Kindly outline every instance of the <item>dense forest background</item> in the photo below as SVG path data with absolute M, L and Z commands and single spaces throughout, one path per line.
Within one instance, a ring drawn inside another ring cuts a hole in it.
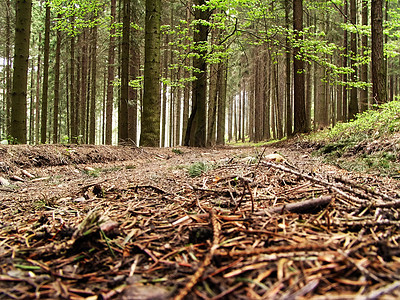
M 239 141 L 268 141 L 323 128 L 347 121 L 376 104 L 394 100 L 399 93 L 399 27 L 400 1 L 336 0 L 267 0 L 263 1 L 235 0 L 189 0 L 185 1 L 137 0 L 73 0 L 21 1 L 1 0 L 0 24 L 0 133 L 3 140 L 12 143 L 49 143 L 132 144 L 144 146 L 209 146 Z

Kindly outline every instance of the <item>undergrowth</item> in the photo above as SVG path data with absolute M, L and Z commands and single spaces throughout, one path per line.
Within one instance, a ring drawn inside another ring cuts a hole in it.
M 400 178 L 400 101 L 392 101 L 379 106 L 372 110 L 369 110 L 357 115 L 355 119 L 347 123 L 339 123 L 331 129 L 327 129 L 310 135 L 307 139 L 318 144 L 318 150 L 313 153 L 316 155 L 322 155 L 328 163 L 332 163 L 349 170 L 374 173 L 378 175 L 382 175 Z

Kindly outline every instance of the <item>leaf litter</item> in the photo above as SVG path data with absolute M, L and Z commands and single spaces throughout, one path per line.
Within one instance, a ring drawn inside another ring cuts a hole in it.
M 1 191 L 0 250 L 0 299 L 355 299 L 399 298 L 400 282 L 400 214 L 400 181 L 347 172 L 324 164 L 296 149 L 252 148 L 180 149 L 151 149 L 103 146 L 8 146 L 0 149 L 2 171 L 0 175 L 7 183 Z M 190 166 L 200 162 L 207 165 L 197 176 L 189 175 Z M 13 181 L 13 175 L 24 179 Z

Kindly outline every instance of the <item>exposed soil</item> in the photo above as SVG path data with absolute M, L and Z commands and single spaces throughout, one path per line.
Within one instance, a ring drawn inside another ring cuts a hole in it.
M 364 174 L 351 173 L 322 162 L 294 144 L 288 144 L 277 147 L 229 147 L 205 149 L 188 148 L 160 149 L 106 146 L 49 145 L 33 146 L 0 146 L 0 269 L 0 299 L 310 299 L 352 299 L 357 296 L 361 299 L 398 298 L 400 283 L 400 181 Z

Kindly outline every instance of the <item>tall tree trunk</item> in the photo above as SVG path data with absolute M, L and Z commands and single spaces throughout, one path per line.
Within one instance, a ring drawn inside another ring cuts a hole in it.
M 129 135 L 128 130 L 128 116 L 129 82 L 129 52 L 130 30 L 130 0 L 123 0 L 123 31 L 122 35 L 121 58 L 121 90 L 119 110 L 118 117 L 118 143 L 126 143 L 128 139 Z
M 368 109 L 368 88 L 363 88 L 360 92 L 361 113 L 362 112 Z M 368 0 L 362 0 L 362 24 L 365 26 L 369 25 L 368 24 Z M 361 43 L 362 41 L 362 48 L 361 50 L 363 58 L 368 56 L 368 37 L 365 33 L 364 35 L 363 33 Z M 361 65 L 360 76 L 360 80 L 364 82 L 368 82 L 368 65 L 369 64 L 365 63 Z
M 161 12 L 161 0 L 146 0 L 145 31 L 145 54 L 144 77 L 144 89 L 143 106 L 141 124 L 141 134 L 140 145 L 154 147 L 159 147 L 160 143 L 160 106 L 161 102 L 160 95 L 160 46 L 161 36 L 160 32 Z
M 105 139 L 105 143 L 108 145 L 112 144 L 112 140 L 113 106 L 114 90 L 113 83 L 115 75 L 114 76 L 115 50 L 115 36 L 116 10 L 116 0 L 111 0 L 111 16 L 110 33 L 108 55 L 108 60 L 107 73 L 108 77 L 107 82 L 107 88 L 106 111 L 106 120 Z
M 162 122 L 161 129 L 161 146 L 165 148 L 168 144 L 166 140 L 167 134 L 166 136 L 167 114 L 167 103 L 168 99 L 167 94 L 168 86 L 166 83 L 162 83 L 162 97 L 161 118 Z M 165 43 L 163 55 L 163 75 L 166 79 L 168 76 L 168 68 L 169 54 L 168 47 L 169 41 L 169 37 L 168 33 L 165 37 Z
M 209 28 L 205 23 L 210 19 L 210 11 L 207 9 L 195 8 L 194 11 L 195 20 L 200 21 L 195 25 L 194 36 L 195 51 L 196 55 L 193 59 L 194 72 L 192 76 L 196 78 L 192 83 L 192 110 L 190 118 L 189 118 L 185 141 L 185 145 L 199 147 L 204 147 L 206 144 L 206 105 L 207 83 L 207 64 L 205 56 L 207 51 L 205 45 L 207 44 L 208 32 Z M 195 0 L 193 2 L 195 6 L 199 7 L 207 5 L 205 0 Z
M 6 42 L 5 47 L 6 69 L 6 92 L 5 90 L 6 96 L 6 130 L 7 135 L 11 135 L 11 90 L 12 86 L 11 75 L 11 5 L 10 0 L 6 0 L 6 24 L 5 28 Z
M 50 40 L 50 7 L 48 1 L 46 0 L 45 4 L 46 8 L 45 19 L 45 37 L 44 50 L 43 79 L 42 98 L 41 121 L 41 142 L 42 144 L 46 143 L 47 126 L 47 122 L 48 112 L 47 113 L 48 105 L 48 98 L 49 64 Z
M 96 140 L 96 102 L 97 82 L 96 84 L 97 78 L 97 50 L 96 52 L 97 44 L 97 26 L 92 27 L 92 38 L 91 67 L 91 71 L 92 75 L 91 80 L 91 96 L 90 101 L 89 122 L 90 126 L 89 131 L 89 144 L 95 144 Z
M 138 96 L 139 94 L 137 89 L 129 87 L 129 112 L 128 116 L 129 120 L 129 130 L 128 134 L 130 139 L 133 143 L 137 144 L 137 123 L 138 115 L 137 111 L 138 107 Z M 131 80 L 135 80 L 139 76 L 140 62 L 140 51 L 137 47 L 132 46 L 130 50 L 130 65 L 129 76 Z M 131 45 L 138 45 L 137 39 L 137 35 L 136 37 L 134 30 L 136 29 L 131 28 Z M 134 10 L 135 8 L 131 9 Z
M 341 89 L 341 97 L 339 101 L 338 107 L 338 111 L 337 120 L 342 122 L 346 120 L 347 120 L 348 113 L 348 103 L 347 105 L 348 92 L 347 88 L 344 84 Z M 348 66 L 348 34 L 347 30 L 343 30 L 343 48 L 344 50 L 342 56 L 342 67 L 345 68 Z M 347 14 L 348 16 L 348 0 L 344 0 L 343 12 L 344 14 L 344 23 L 347 23 L 348 19 Z M 348 78 L 347 74 L 343 74 L 342 76 L 342 80 L 345 84 L 347 82 Z
M 350 50 L 350 55 L 351 59 L 350 60 L 351 66 L 355 72 L 351 75 L 352 77 L 352 82 L 358 81 L 357 77 L 358 71 L 356 59 L 357 53 L 357 34 L 354 32 L 351 33 Z M 358 93 L 357 88 L 353 87 L 352 86 L 350 94 L 349 109 L 349 113 L 348 118 L 352 120 L 359 111 L 358 104 Z M 350 0 L 350 18 L 351 22 L 355 27 L 357 20 L 357 11 L 356 0 Z
M 285 58 L 286 60 L 286 88 L 285 92 L 286 112 L 286 135 L 291 138 L 293 131 L 293 114 L 291 94 L 291 54 L 289 50 L 290 46 L 289 35 L 285 41 L 287 49 Z M 285 22 L 288 33 L 290 29 L 289 12 L 290 14 L 290 0 L 285 0 Z
M 30 97 L 29 110 L 30 114 L 29 119 L 29 129 L 28 140 L 30 144 L 34 144 L 34 117 L 34 105 L 35 101 L 34 88 L 34 60 L 32 57 L 31 61 L 31 65 L 30 90 Z M 3 96 L 6 97 L 5 91 L 3 89 Z
M 87 93 L 88 67 L 88 38 L 87 40 L 88 31 L 86 28 L 82 33 L 81 45 L 80 76 L 80 81 L 79 79 L 80 86 L 79 91 L 77 97 L 79 96 L 80 101 L 79 102 L 79 116 L 77 116 L 79 121 L 79 131 L 82 141 L 86 141 L 88 133 L 86 129 L 87 121 L 86 115 L 87 113 L 86 109 L 87 103 L 87 99 L 88 91 Z
M 75 39 L 74 37 L 70 37 L 70 90 L 70 125 L 70 141 L 73 143 L 77 143 L 77 139 L 78 131 L 76 121 L 76 89 L 75 84 L 76 86 L 75 77 Z
M 218 101 L 217 108 L 218 106 L 217 121 L 217 134 L 216 145 L 225 145 L 226 110 L 226 106 L 227 84 L 227 67 L 224 62 L 220 62 L 219 65 L 220 74 L 218 77 L 219 81 L 218 88 L 219 89 L 218 94 Z
M 30 0 L 16 0 L 16 21 L 15 30 L 14 65 L 12 95 L 11 126 L 11 134 L 14 143 L 19 143 L 26 144 L 27 140 L 27 106 L 27 77 L 29 53 L 29 45 L 31 21 L 32 1 Z
M 216 130 L 217 98 L 218 89 L 217 88 L 219 81 L 218 76 L 220 76 L 220 71 L 217 63 L 209 66 L 210 71 L 209 88 L 208 114 L 207 140 L 207 146 L 211 146 L 215 145 L 216 141 Z
M 306 123 L 305 98 L 305 90 L 304 67 L 304 63 L 300 56 L 300 47 L 295 47 L 293 51 L 294 67 L 294 134 L 299 133 L 306 132 L 307 128 Z M 302 34 L 303 28 L 303 0 L 293 0 L 293 28 L 295 32 L 296 38 L 300 42 L 303 38 Z
M 183 122 L 182 126 L 183 144 L 185 139 L 185 134 L 187 130 L 188 123 L 189 117 L 189 112 L 190 90 L 190 84 L 191 83 L 187 82 L 184 84 L 183 99 Z M 190 14 L 191 4 L 191 0 L 188 0 L 186 6 L 186 16 L 187 26 L 186 28 L 189 33 L 190 28 L 191 12 Z M 184 77 L 187 78 L 190 76 L 189 72 L 186 67 L 184 70 Z M 184 62 L 186 65 L 190 65 L 190 59 L 186 57 Z M 189 45 L 189 41 L 186 41 L 186 45 Z
M 371 2 L 371 9 L 372 31 L 372 73 L 373 95 L 373 102 L 380 104 L 386 102 L 387 100 L 386 75 L 385 68 L 383 44 L 383 0 L 376 0 Z
M 41 33 L 39 33 L 39 51 L 37 64 L 36 81 L 36 88 L 35 115 L 35 143 L 38 144 L 40 139 L 40 125 L 39 127 L 40 121 L 40 93 L 41 73 L 41 46 L 40 48 L 41 40 Z
M 53 123 L 53 143 L 55 144 L 59 142 L 59 137 L 58 133 L 59 129 L 58 125 L 59 121 L 59 113 L 60 91 L 60 67 L 61 45 L 61 34 L 60 30 L 57 30 L 56 45 L 55 61 L 54 70 L 55 74 L 54 83 L 54 100 Z

